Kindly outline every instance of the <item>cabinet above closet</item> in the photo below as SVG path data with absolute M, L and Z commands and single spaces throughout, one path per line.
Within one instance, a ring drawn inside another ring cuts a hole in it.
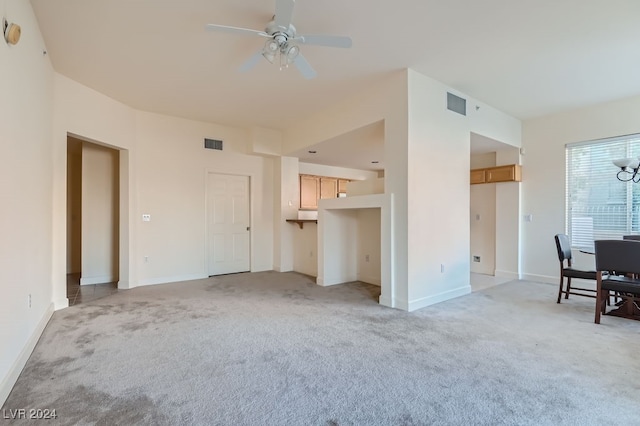
M 470 184 L 496 183 L 501 182 L 521 182 L 522 179 L 521 174 L 521 165 L 511 164 L 513 165 L 508 165 L 478 169 L 474 169 L 470 171 Z

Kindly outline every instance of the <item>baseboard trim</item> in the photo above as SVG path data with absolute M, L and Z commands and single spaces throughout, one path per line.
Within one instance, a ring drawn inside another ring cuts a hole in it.
M 54 303 L 51 303 L 47 309 L 31 335 L 17 358 L 9 370 L 7 376 L 3 378 L 0 387 L 0 406 L 3 406 L 18 379 L 20 374 L 25 366 L 54 311 Z
M 58 310 L 63 309 L 69 307 L 69 299 L 65 297 L 66 298 L 59 299 L 55 301 L 54 302 L 54 310 Z
M 80 285 L 90 285 L 99 284 L 110 283 L 114 281 L 114 277 L 110 276 L 104 276 L 100 277 L 81 277 L 80 281 Z
M 394 308 L 393 303 L 393 301 L 389 298 L 380 296 L 379 299 L 379 304 L 390 308 Z
M 471 293 L 471 286 L 468 284 L 461 287 L 451 290 L 434 295 L 414 300 L 408 302 L 408 311 L 411 312 L 431 305 L 449 300 L 458 297 Z
M 558 284 L 559 280 L 559 276 L 550 276 L 534 274 L 523 274 L 523 275 L 522 279 L 525 280 L 530 281 L 547 283 L 554 284 Z
M 381 280 L 379 277 L 365 276 L 358 276 L 357 281 L 359 281 L 370 284 L 378 286 L 381 286 Z
M 321 286 L 330 286 L 343 284 L 351 282 L 358 281 L 358 277 L 356 276 L 350 276 L 346 277 L 343 281 L 336 282 L 332 281 L 327 282 L 323 277 L 318 276 L 316 280 L 316 283 Z M 308 274 L 306 275 L 310 275 L 312 274 Z
M 517 273 L 509 271 L 506 271 L 496 270 L 494 275 L 497 277 L 504 278 L 508 278 L 512 280 L 519 280 L 521 276 Z
M 141 280 L 137 286 L 129 287 L 131 288 L 139 286 L 156 285 L 160 284 L 164 284 L 183 281 L 190 281 L 194 280 L 205 279 L 209 277 L 208 275 L 198 274 L 188 274 L 190 275 L 176 276 L 168 277 L 156 278 Z

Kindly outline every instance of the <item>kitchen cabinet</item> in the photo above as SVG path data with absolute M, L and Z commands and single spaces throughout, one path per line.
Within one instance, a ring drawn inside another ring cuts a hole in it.
M 318 176 L 304 175 L 300 175 L 300 209 L 317 209 L 318 201 L 320 197 L 320 179 Z
M 338 179 L 334 178 L 324 177 L 320 177 L 320 199 L 326 199 L 337 198 L 338 188 Z
M 508 165 L 479 169 L 474 169 L 470 171 L 470 183 L 474 184 L 508 182 L 521 182 L 522 179 L 521 174 L 521 165 L 511 164 L 513 165 Z
M 338 179 L 338 193 L 345 193 L 346 195 L 346 187 L 349 180 L 345 179 Z
M 316 210 L 318 207 L 318 199 L 324 199 L 337 198 L 340 193 L 346 193 L 346 184 L 351 180 L 331 177 L 309 175 L 299 174 L 300 184 L 300 210 Z
M 470 175 L 470 183 L 473 184 L 478 184 L 485 183 L 486 181 L 486 174 L 485 169 L 478 169 L 474 170 L 471 170 Z

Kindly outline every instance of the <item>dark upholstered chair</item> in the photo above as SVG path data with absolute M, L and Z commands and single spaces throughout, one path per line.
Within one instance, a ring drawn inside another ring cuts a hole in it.
M 597 277 L 597 292 L 595 314 L 595 323 L 599 325 L 601 315 L 606 314 L 640 320 L 640 279 L 636 278 L 640 275 L 640 241 L 634 240 L 600 240 L 595 242 L 595 250 Z M 606 312 L 607 304 L 612 292 L 622 299 L 622 302 L 617 304 L 610 312 Z M 608 274 L 607 271 L 628 271 L 628 275 L 618 275 Z
M 571 282 L 572 278 L 591 280 L 596 280 L 596 271 L 590 271 L 580 270 L 572 268 L 572 255 L 569 238 L 564 234 L 556 234 L 555 239 L 560 266 L 560 281 L 557 302 L 559 304 L 563 293 L 567 300 L 570 294 L 588 297 L 596 297 L 596 290 L 577 287 L 572 287 Z M 566 290 L 564 287 L 564 279 L 566 276 Z

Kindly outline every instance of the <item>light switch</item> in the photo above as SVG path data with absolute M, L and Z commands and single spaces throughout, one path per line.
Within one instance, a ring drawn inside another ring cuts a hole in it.
M 526 215 L 525 216 L 525 222 L 532 222 L 532 214 L 528 214 Z
M 151 215 L 149 214 L 143 214 L 142 217 L 142 221 L 147 222 L 149 222 L 151 219 Z

